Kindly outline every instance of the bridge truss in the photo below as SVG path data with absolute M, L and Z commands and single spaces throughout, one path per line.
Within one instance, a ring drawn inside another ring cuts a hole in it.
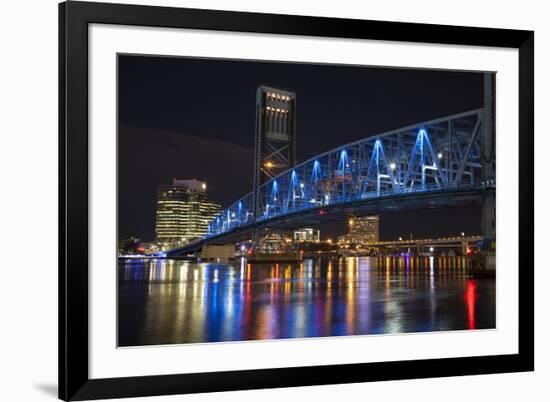
M 489 178 L 484 170 L 491 162 L 485 157 L 483 136 L 484 110 L 479 109 L 387 132 L 338 147 L 299 164 L 266 182 L 254 192 L 249 193 L 225 210 L 210 223 L 206 238 L 219 235 L 233 230 L 296 212 L 314 209 L 322 211 L 323 207 L 396 195 L 426 193 L 448 189 L 471 189 L 492 187 L 496 185 L 494 174 Z M 254 214 L 253 205 L 256 194 L 259 205 Z

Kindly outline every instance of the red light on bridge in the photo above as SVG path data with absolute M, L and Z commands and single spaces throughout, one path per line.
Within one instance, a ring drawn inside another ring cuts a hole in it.
M 325 214 L 324 210 L 320 210 L 319 213 L 319 215 L 324 215 Z

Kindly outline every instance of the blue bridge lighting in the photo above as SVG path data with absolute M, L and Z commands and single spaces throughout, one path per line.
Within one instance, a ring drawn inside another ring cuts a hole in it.
M 482 176 L 481 149 L 481 132 L 483 124 L 483 109 L 476 110 L 391 131 L 350 143 L 313 157 L 280 174 L 261 186 L 257 195 L 252 192 L 238 200 L 210 222 L 206 239 L 266 221 L 284 217 L 301 211 L 314 210 L 325 213 L 324 207 L 369 201 L 381 197 L 405 197 L 444 190 L 448 191 L 479 188 L 489 183 L 495 184 L 494 180 L 484 180 Z

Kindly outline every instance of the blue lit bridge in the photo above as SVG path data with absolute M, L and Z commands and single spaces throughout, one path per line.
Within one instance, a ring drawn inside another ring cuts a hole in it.
M 491 121 L 487 107 L 390 131 L 341 146 L 311 158 L 281 173 L 236 201 L 211 222 L 206 237 L 167 253 L 177 255 L 195 251 L 207 243 L 220 243 L 250 239 L 253 231 L 264 228 L 290 229 L 355 215 L 392 212 L 408 209 L 432 208 L 478 204 L 483 205 L 482 233 L 485 238 L 494 236 L 494 196 L 496 183 L 493 127 L 484 121 Z

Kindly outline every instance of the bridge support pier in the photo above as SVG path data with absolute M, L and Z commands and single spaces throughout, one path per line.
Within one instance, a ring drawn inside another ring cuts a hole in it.
M 254 229 L 252 235 L 252 245 L 251 247 L 254 252 L 256 252 L 259 250 L 260 246 L 260 236 L 259 229 Z
M 495 77 L 494 73 L 484 73 L 484 123 L 483 128 L 484 132 L 480 159 L 482 166 L 482 178 L 489 189 L 483 193 L 482 208 L 482 231 L 483 241 L 482 250 L 485 252 L 494 252 L 495 248 L 496 226 L 496 191 L 493 186 L 496 179 L 495 148 Z
M 483 195 L 482 208 L 482 227 L 483 245 L 482 247 L 483 251 L 495 251 L 496 231 L 496 195 L 494 191 L 488 191 Z

